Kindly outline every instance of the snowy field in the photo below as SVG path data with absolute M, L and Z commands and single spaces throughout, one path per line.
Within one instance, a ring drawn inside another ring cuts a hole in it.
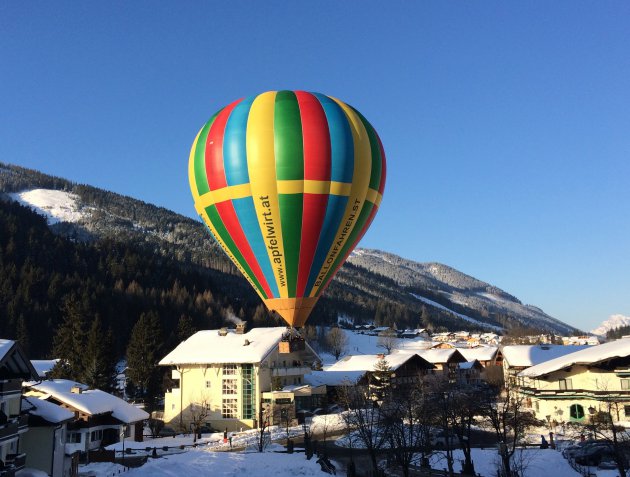
M 58 190 L 38 189 L 32 190 L 9 194 L 13 200 L 17 201 L 23 205 L 28 206 L 41 215 L 45 216 L 49 225 L 61 222 L 78 222 L 85 214 L 81 212 L 77 204 L 78 196 L 72 193 Z
M 346 355 L 358 355 L 367 354 L 371 355 L 385 352 L 383 348 L 378 346 L 379 337 L 365 334 L 361 334 L 352 330 L 342 329 L 348 339 L 348 345 Z M 427 349 L 432 345 L 432 341 L 427 341 L 419 338 L 413 339 L 399 339 L 396 349 Z M 334 364 L 336 361 L 333 355 L 324 352 L 318 353 L 322 360 L 324 366 Z
M 256 477 L 315 476 L 320 477 L 325 476 L 315 458 L 307 461 L 304 454 L 290 454 L 282 453 L 283 447 L 278 445 L 273 445 L 268 447 L 266 452 L 262 453 L 246 451 L 236 452 L 214 452 L 206 450 L 193 450 L 183 453 L 149 460 L 143 467 L 133 468 L 121 475 L 132 477 L 159 477 L 190 476 L 235 477 L 239 476 Z M 115 475 L 124 470 L 120 465 L 108 463 L 96 463 L 80 467 L 81 474 L 92 475 L 96 477 L 105 477 Z

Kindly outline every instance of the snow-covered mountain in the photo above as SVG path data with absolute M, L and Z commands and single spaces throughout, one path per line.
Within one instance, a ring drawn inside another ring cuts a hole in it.
M 358 249 L 349 258 L 350 262 L 392 279 L 402 287 L 409 289 L 412 295 L 422 302 L 442 309 L 447 308 L 455 316 L 463 320 L 478 320 L 498 326 L 504 326 L 503 319 L 507 317 L 525 327 L 534 327 L 568 333 L 575 329 L 548 315 L 538 307 L 521 303 L 517 298 L 492 285 L 465 274 L 448 266 L 438 263 L 419 263 L 379 250 Z
M 340 316 L 347 316 L 349 321 L 362 322 L 389 320 L 404 326 L 432 326 L 453 329 L 483 328 L 490 330 L 520 326 L 532 327 L 565 334 L 574 331 L 572 327 L 546 314 L 537 307 L 523 304 L 515 297 L 494 286 L 439 263 L 417 263 L 380 250 L 357 249 L 326 292 L 325 306 L 320 306 L 320 318 L 328 322 Z M 133 243 L 154 253 L 176 259 L 186 266 L 202 266 L 220 274 L 238 275 L 235 268 L 215 243 L 209 237 L 202 223 L 167 210 L 135 199 L 18 167 L 0 163 L 0 195 L 28 206 L 47 219 L 49 226 L 57 233 L 85 242 L 97 241 L 103 239 Z
M 600 326 L 592 330 L 591 333 L 595 335 L 605 337 L 607 332 L 613 329 L 625 326 L 630 326 L 630 316 L 626 316 L 621 314 L 613 314 L 606 320 L 601 323 Z

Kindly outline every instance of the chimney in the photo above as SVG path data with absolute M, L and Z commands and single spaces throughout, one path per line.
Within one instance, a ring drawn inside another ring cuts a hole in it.
M 227 327 L 221 327 L 218 332 L 219 336 L 227 336 L 228 331 Z
M 248 346 L 250 345 L 250 341 L 247 339 L 245 339 L 244 342 L 243 346 Z
M 246 321 L 240 321 L 240 322 L 236 324 L 236 334 L 241 334 L 241 335 L 245 333 L 245 331 L 247 323 Z
M 77 394 L 81 394 L 82 392 L 82 388 L 79 386 L 72 386 L 70 390 L 71 392 L 72 393 Z

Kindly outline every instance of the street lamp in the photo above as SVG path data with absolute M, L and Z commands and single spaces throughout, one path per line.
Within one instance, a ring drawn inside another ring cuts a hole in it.
M 120 436 L 122 439 L 122 444 L 123 442 L 122 449 L 122 464 L 124 468 L 125 450 L 125 437 L 127 429 L 127 425 L 125 424 L 124 423 L 121 429 Z

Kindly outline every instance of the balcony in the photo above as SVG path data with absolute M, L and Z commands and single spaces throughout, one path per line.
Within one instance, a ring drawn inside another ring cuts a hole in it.
M 12 419 L 4 424 L 0 425 L 0 441 L 7 439 L 14 436 L 17 436 L 18 432 L 18 419 Z
M 6 461 L 5 463 L 7 466 L 12 465 L 15 471 L 22 470 L 25 466 L 26 458 L 26 453 L 20 454 L 8 454 L 6 457 Z
M 20 380 L 14 379 L 16 380 L 0 381 L 0 395 L 10 394 L 15 393 L 21 393 L 22 386 Z

